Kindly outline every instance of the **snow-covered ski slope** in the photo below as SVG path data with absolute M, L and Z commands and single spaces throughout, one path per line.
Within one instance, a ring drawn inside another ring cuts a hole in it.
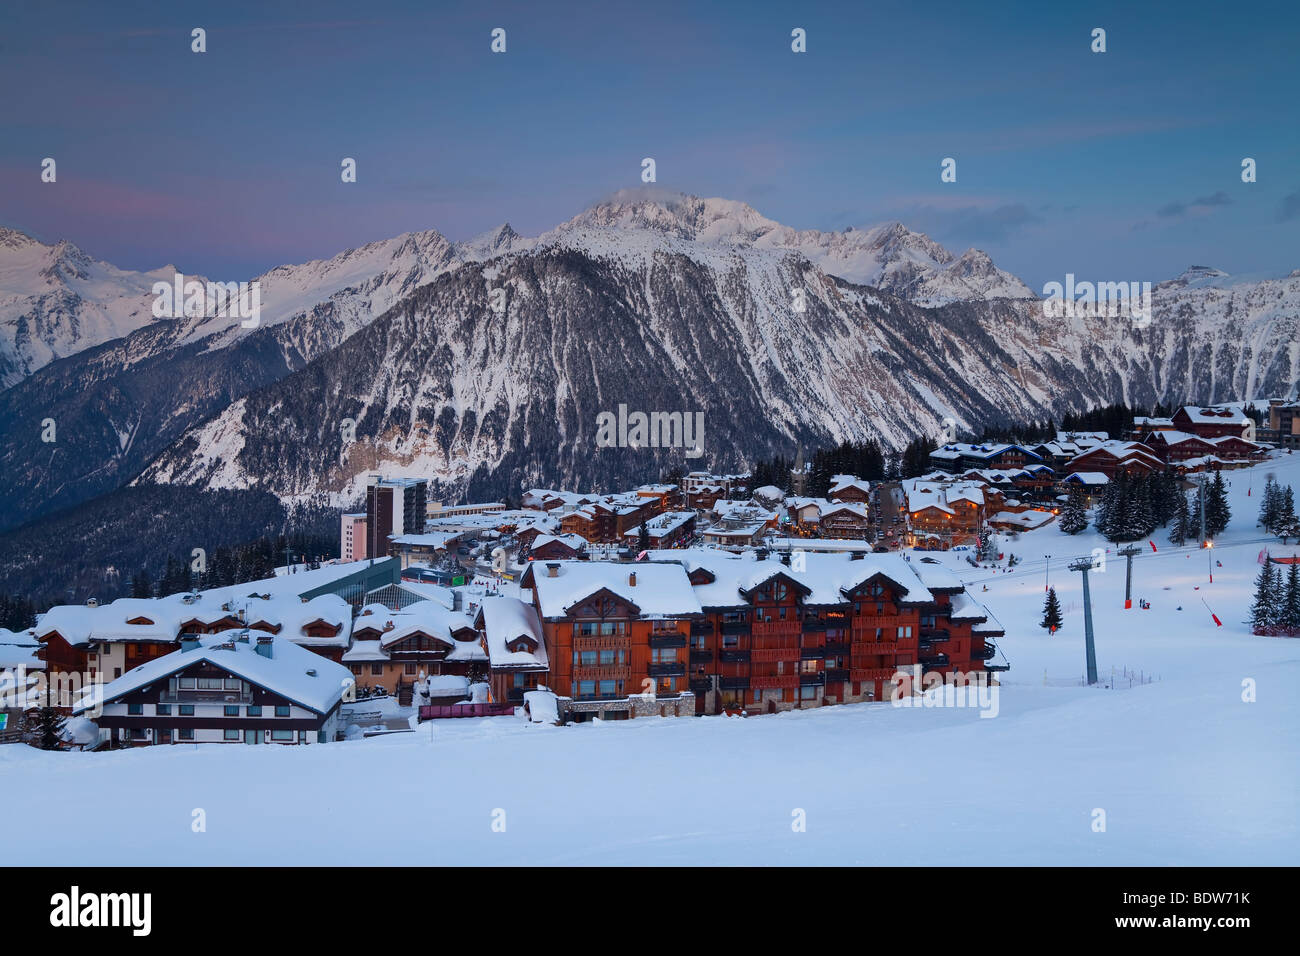
M 1151 610 L 1123 610 L 1123 560 L 1110 555 L 1105 571 L 1091 575 L 1098 662 L 1103 678 L 1122 668 L 1159 676 L 1155 683 L 1113 690 L 1068 685 L 1084 672 L 1080 575 L 1065 570 L 1066 559 L 1106 544 L 1089 531 L 1071 539 L 1051 525 L 1007 545 L 1026 559 L 1014 574 L 976 571 L 955 554 L 939 556 L 963 575 L 1008 630 L 1000 644 L 1013 666 L 998 694 L 996 718 L 971 707 L 894 708 L 887 704 L 854 705 L 755 718 L 644 719 L 567 727 L 531 726 L 513 718 L 441 721 L 411 734 L 308 748 L 177 746 L 104 754 L 48 754 L 17 746 L 0 747 L 0 810 L 11 860 L 89 864 L 760 864 L 960 865 L 964 864 L 1279 865 L 1300 861 L 1300 640 L 1252 637 L 1245 624 L 1264 536 L 1254 525 L 1266 472 L 1300 490 L 1300 454 L 1229 474 L 1233 524 L 1213 548 L 1214 583 L 1209 585 L 1205 551 L 1171 549 L 1162 530 L 1134 564 L 1134 596 L 1151 602 Z M 1053 638 L 1039 629 L 1047 555 L 1066 616 L 1065 628 Z M 195 809 L 204 810 L 206 832 L 192 831 Z

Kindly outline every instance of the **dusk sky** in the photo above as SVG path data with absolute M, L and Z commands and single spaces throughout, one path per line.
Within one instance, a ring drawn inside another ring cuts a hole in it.
M 49 241 L 65 238 L 122 268 L 148 269 L 167 264 L 220 279 L 247 278 L 280 263 L 306 261 L 411 230 L 436 229 L 451 239 L 467 238 L 507 221 L 526 236 L 541 233 L 616 190 L 640 185 L 641 158 L 655 157 L 660 188 L 744 200 L 770 218 L 798 228 L 839 229 L 898 219 L 958 252 L 975 245 L 1037 289 L 1070 271 L 1083 278 L 1159 281 L 1198 263 L 1237 273 L 1283 274 L 1300 267 L 1300 4 L 962 3 L 590 3 L 582 13 L 550 14 L 543 3 L 32 3 L 6 0 L 0 15 L 0 223 Z M 358 182 L 340 182 L 342 157 L 358 160 Z M 40 182 L 42 158 L 57 159 L 57 183 Z M 957 183 L 940 182 L 942 158 L 957 159 Z M 207 29 L 207 53 L 190 52 L 193 27 Z M 488 49 L 495 26 L 508 31 L 505 55 Z M 808 53 L 790 52 L 794 27 L 807 30 Z M 1242 183 L 1242 158 L 1257 160 L 1258 182 Z M 1090 52 L 1094 27 L 1106 29 L 1107 53 Z

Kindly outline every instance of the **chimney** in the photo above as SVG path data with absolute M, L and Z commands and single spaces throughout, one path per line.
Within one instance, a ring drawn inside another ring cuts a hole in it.
M 557 563 L 547 563 L 547 576 L 551 578 L 555 578 L 559 576 L 559 571 L 560 565 Z
M 863 560 L 865 557 L 865 552 L 859 551 L 853 551 L 850 556 L 850 560 Z
M 272 658 L 272 647 L 273 637 L 269 635 L 264 636 L 258 636 L 255 649 L 257 654 L 267 658 Z
M 238 634 L 237 641 L 241 643 L 249 643 L 250 639 L 250 634 L 248 630 L 244 629 Z
M 189 651 L 199 648 L 199 639 L 197 634 L 182 634 L 179 641 L 180 651 Z
M 630 587 L 635 587 L 637 582 L 636 581 L 636 572 L 632 571 L 629 575 L 628 583 Z

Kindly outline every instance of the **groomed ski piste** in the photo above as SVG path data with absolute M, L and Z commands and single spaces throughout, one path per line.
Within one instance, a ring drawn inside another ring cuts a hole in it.
M 1300 453 L 1228 473 L 1232 522 L 1211 551 L 1172 547 L 1161 528 L 1134 561 L 1134 609 L 1124 610 L 1124 560 L 1093 530 L 1067 537 L 1053 524 L 1006 545 L 1024 561 L 1011 572 L 971 568 L 961 552 L 929 555 L 955 569 L 1007 629 L 999 644 L 1011 664 L 992 707 L 850 705 L 756 717 L 652 718 L 559 727 L 508 717 L 432 721 L 406 733 L 313 747 L 172 746 L 103 753 L 47 753 L 16 745 L 0 748 L 0 814 L 10 863 L 98 865 L 481 865 L 508 864 L 609 865 L 1294 865 L 1300 857 L 1300 639 L 1255 637 L 1246 624 L 1262 549 L 1280 556 L 1297 552 L 1255 526 L 1266 473 L 1300 490 Z M 1099 676 L 1105 686 L 1082 686 L 1085 663 L 1081 576 L 1066 564 L 1108 547 L 1106 569 L 1090 574 Z M 1065 627 L 1054 636 L 1039 628 L 1047 578 L 1065 609 Z

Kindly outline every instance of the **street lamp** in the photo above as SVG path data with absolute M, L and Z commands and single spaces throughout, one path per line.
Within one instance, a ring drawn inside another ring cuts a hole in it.
M 1209 583 L 1213 583 L 1213 563 L 1212 554 L 1213 542 L 1207 539 L 1205 545 L 1207 552 L 1207 566 L 1209 573 Z
M 1045 593 L 1048 593 L 1049 589 L 1050 565 L 1051 554 L 1044 555 L 1047 562 L 1045 569 Z

